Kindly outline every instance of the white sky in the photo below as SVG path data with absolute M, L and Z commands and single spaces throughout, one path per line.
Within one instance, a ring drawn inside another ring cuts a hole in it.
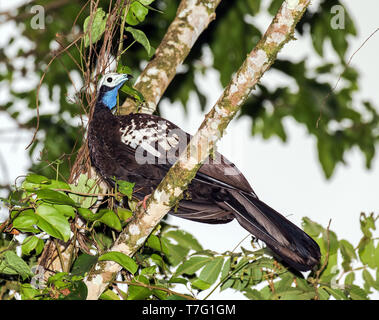
M 356 149 L 346 155 L 347 166 L 339 165 L 331 180 L 326 180 L 320 167 L 314 138 L 308 136 L 305 128 L 299 125 L 293 119 L 285 121 L 289 138 L 286 144 L 277 139 L 264 140 L 259 137 L 251 137 L 250 132 L 251 124 L 248 118 L 232 121 L 219 145 L 219 150 L 242 171 L 261 199 L 300 226 L 302 216 L 307 216 L 325 226 L 332 218 L 331 229 L 337 233 L 338 237 L 346 239 L 356 245 L 361 237 L 358 223 L 360 212 L 378 212 L 379 204 L 379 157 L 374 158 L 370 172 L 365 169 L 363 155 Z M 25 173 L 29 163 L 25 149 L 31 137 L 30 133 L 25 132 L 19 135 L 13 131 L 3 135 L 3 129 L 14 128 L 11 118 L 0 112 L 0 184 L 6 181 L 13 181 L 16 177 Z M 236 221 L 225 225 L 209 225 L 192 222 L 170 216 L 169 222 L 178 226 L 194 234 L 205 248 L 222 252 L 232 248 L 248 234 Z M 378 71 L 379 32 L 366 45 L 354 58 L 352 65 L 360 71 L 360 91 L 356 97 L 358 102 L 362 98 L 368 99 L 379 108 Z M 378 0 L 366 0 L 362 1 L 344 1 L 353 17 L 359 32 L 357 39 L 351 39 L 351 46 L 347 59 L 378 26 L 377 14 L 379 6 Z M 190 133 L 195 133 L 203 118 L 196 99 L 191 99 L 192 103 L 188 106 L 188 115 L 184 115 L 183 108 L 178 104 L 170 105 L 165 101 L 161 104 L 163 115 Z M 298 35 L 299 40 L 290 42 L 280 53 L 279 57 L 299 60 L 306 57 L 311 64 L 320 60 L 313 55 L 310 39 L 301 39 Z M 199 78 L 208 92 L 212 101 L 216 101 L 222 90 L 214 81 L 218 76 L 216 72 L 211 72 L 204 78 Z M 264 76 L 262 80 L 265 84 L 287 83 L 287 79 L 276 72 Z M 211 298 L 220 299 L 238 299 L 244 296 L 229 290 L 220 294 L 215 293 Z M 269 24 L 268 17 L 259 17 L 258 22 L 262 30 Z M 3 100 L 5 94 L 0 83 L 0 104 Z M 312 7 L 316 8 L 318 1 L 313 1 Z M 0 4 L 0 10 L 4 7 L 5 1 Z M 4 35 L 4 27 L 0 27 Z M 331 61 L 335 61 L 335 57 L 331 57 Z M 6 166 L 6 174 L 2 168 Z

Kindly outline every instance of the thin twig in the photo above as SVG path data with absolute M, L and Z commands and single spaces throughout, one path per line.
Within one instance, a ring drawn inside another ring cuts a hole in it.
M 330 253 L 330 241 L 329 230 L 331 222 L 331 219 L 330 219 L 326 230 L 327 236 L 327 250 L 325 258 L 325 260 L 322 266 L 316 273 L 316 278 L 319 279 L 319 277 L 326 267 L 327 266 Z
M 59 257 L 59 259 L 61 266 L 62 272 L 65 272 L 65 268 L 64 261 L 63 257 L 58 244 L 57 240 L 54 237 L 53 241 Z

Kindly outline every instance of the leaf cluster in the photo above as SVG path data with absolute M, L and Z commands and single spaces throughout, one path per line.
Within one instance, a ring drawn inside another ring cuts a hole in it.
M 346 63 L 349 38 L 357 35 L 356 28 L 348 10 L 344 8 L 345 29 L 332 29 L 331 22 L 334 16 L 332 6 L 343 4 L 336 0 L 330 1 L 323 0 L 316 11 L 308 11 L 297 27 L 297 32 L 312 39 L 313 51 L 320 56 L 320 65 L 315 67 L 308 64 L 306 59 L 294 63 L 279 59 L 268 73 L 279 72 L 286 75 L 288 80 L 285 84 L 274 87 L 263 80 L 251 98 L 246 103 L 240 116 L 252 118 L 252 135 L 260 134 L 266 139 L 277 136 L 285 142 L 288 134 L 284 122 L 290 117 L 307 128 L 309 134 L 316 138 L 320 163 L 327 178 L 331 177 L 337 165 L 345 162 L 346 152 L 356 147 L 360 149 L 369 168 L 373 159 L 378 138 L 378 114 L 373 103 L 367 100 L 357 102 L 354 96 L 358 89 L 359 74 L 353 66 Z M 81 2 L 73 2 L 57 8 L 46 0 L 46 29 L 34 30 L 30 23 L 30 5 L 19 6 L 18 14 L 10 17 L 22 31 L 18 36 L 10 38 L 5 45 L 8 49 L 1 52 L 0 80 L 9 85 L 9 98 L 0 109 L 8 113 L 22 129 L 32 130 L 38 122 L 35 114 L 25 120 L 26 109 L 36 110 L 36 84 L 16 91 L 12 86 L 18 82 L 20 73 L 24 78 L 39 79 L 44 73 L 42 92 L 46 92 L 46 99 L 39 98 L 42 109 L 54 103 L 59 106 L 57 112 L 44 111 L 39 118 L 39 133 L 28 153 L 34 158 L 38 150 L 42 150 L 42 162 L 33 162 L 32 171 L 50 177 L 55 176 L 54 161 L 64 159 L 59 172 L 66 177 L 82 142 L 83 128 L 77 124 L 83 123 L 82 116 L 87 114 L 90 103 L 83 91 L 88 89 L 73 86 L 72 79 L 83 73 L 88 55 L 91 55 L 90 73 L 94 70 L 103 39 L 109 2 L 100 0 L 98 9 L 90 15 L 90 8 Z M 262 13 L 274 14 L 283 1 L 273 0 L 267 4 L 259 0 L 236 0 L 232 1 L 222 1 L 217 10 L 217 18 L 199 38 L 185 62 L 185 66 L 170 85 L 165 95 L 171 102 L 178 101 L 186 108 L 191 92 L 195 93 L 203 110 L 208 105 L 206 89 L 195 79 L 213 69 L 219 73 L 221 86 L 225 86 L 241 64 L 247 54 L 262 36 L 262 31 L 253 19 Z M 120 20 L 113 36 L 111 53 L 118 58 L 117 71 L 139 75 L 142 66 L 141 61 L 150 60 L 176 13 L 177 0 L 131 0 L 119 15 Z M 66 48 L 78 34 L 76 30 L 82 30 L 85 35 L 81 42 L 60 53 L 44 75 L 45 68 L 59 50 L 51 52 L 52 45 Z M 29 49 L 19 48 L 13 57 L 8 54 L 20 38 L 27 39 L 33 44 Z M 130 87 L 124 86 L 121 99 L 131 95 L 140 103 L 144 98 Z M 205 58 L 205 51 L 210 52 L 211 60 Z M 289 89 L 289 83 L 295 84 L 295 88 Z M 324 50 L 331 43 L 331 51 Z M 341 75 L 339 86 L 334 86 Z M 16 66 L 14 61 L 23 61 Z

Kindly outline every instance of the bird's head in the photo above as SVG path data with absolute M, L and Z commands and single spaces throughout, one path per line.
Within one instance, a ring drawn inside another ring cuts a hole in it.
M 106 73 L 101 79 L 98 85 L 98 100 L 102 102 L 105 106 L 111 109 L 115 107 L 117 102 L 117 95 L 118 91 L 121 87 L 127 80 L 131 78 L 131 75 L 126 74 L 110 73 Z

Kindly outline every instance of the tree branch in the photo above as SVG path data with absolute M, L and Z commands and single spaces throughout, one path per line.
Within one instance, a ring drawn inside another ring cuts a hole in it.
M 215 19 L 215 11 L 221 0 L 182 0 L 178 8 L 176 16 L 156 51 L 155 56 L 148 64 L 135 83 L 134 87 L 144 95 L 145 102 L 141 112 L 152 114 L 155 110 L 157 105 L 176 73 L 177 67 L 182 64 L 196 41 L 200 35 L 208 26 L 211 21 Z M 130 98 L 125 100 L 120 109 L 120 114 L 126 114 L 137 111 L 137 104 Z
M 146 211 L 138 210 L 132 220 L 121 233 L 110 251 L 117 251 L 132 256 L 141 246 L 154 228 L 176 203 L 193 178 L 205 159 L 209 156 L 227 126 L 249 95 L 264 73 L 272 64 L 281 48 L 292 38 L 296 24 L 302 16 L 311 0 L 285 0 L 265 34 L 257 45 L 250 53 L 213 108 L 206 116 L 199 129 L 178 159 L 161 182 L 148 201 Z M 110 261 L 102 261 L 96 265 L 85 280 L 88 290 L 88 299 L 97 299 L 110 282 L 121 269 L 117 263 Z

